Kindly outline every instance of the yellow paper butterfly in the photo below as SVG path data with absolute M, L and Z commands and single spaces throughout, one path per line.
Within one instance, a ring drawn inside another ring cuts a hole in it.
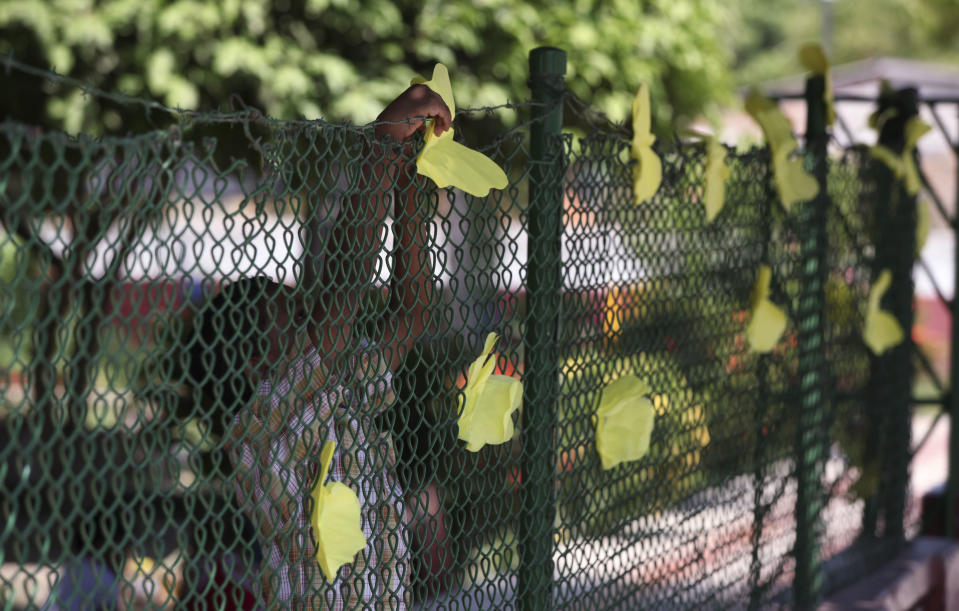
M 316 559 L 329 582 L 333 582 L 340 567 L 353 561 L 356 554 L 366 547 L 367 541 L 361 527 L 361 509 L 358 497 L 352 489 L 340 482 L 325 483 L 336 444 L 330 440 L 323 447 L 320 458 L 321 472 L 311 493 L 312 505 L 310 520 L 316 540 Z
M 726 182 L 731 175 L 730 170 L 725 160 L 727 151 L 721 142 L 713 135 L 693 130 L 685 130 L 684 135 L 705 143 L 706 155 L 706 162 L 704 176 L 704 185 L 703 202 L 706 212 L 706 218 L 707 224 L 713 221 L 718 215 L 724 204 Z
M 487 337 L 482 353 L 469 367 L 466 385 L 458 399 L 458 438 L 467 442 L 466 449 L 476 453 L 487 444 L 502 444 L 512 439 L 514 432 L 512 414 L 521 408 L 523 387 L 520 380 L 504 375 L 493 374 L 496 362 L 496 355 L 491 353 L 498 338 L 497 333 L 490 333 Z
M 746 335 L 750 352 L 768 353 L 776 346 L 787 325 L 788 319 L 783 311 L 768 299 L 771 280 L 771 268 L 767 265 L 761 265 L 751 295 L 751 319 L 746 331 Z
M 623 462 L 635 461 L 643 457 L 649 450 L 655 415 L 652 402 L 648 396 L 650 389 L 648 385 L 635 376 L 628 375 L 620 378 L 606 386 L 602 392 L 601 400 L 593 419 L 596 431 L 595 435 L 596 445 L 601 461 L 603 469 L 610 469 Z
M 823 99 L 826 109 L 826 120 L 828 125 L 832 125 L 835 122 L 836 116 L 830 70 L 830 65 L 825 53 L 819 44 L 815 43 L 807 43 L 800 48 L 799 53 L 799 58 L 802 65 L 812 73 L 823 77 L 825 85 L 823 95 Z
M 491 188 L 504 189 L 508 182 L 506 175 L 500 167 L 490 158 L 453 140 L 454 130 L 452 126 L 438 137 L 432 128 L 432 120 L 428 120 L 425 131 L 424 145 L 417 159 L 417 172 L 431 179 L 441 188 L 452 186 L 478 197 L 486 196 Z M 451 116 L 455 116 L 455 105 L 447 68 L 442 64 L 436 64 L 430 82 L 419 76 L 412 80 L 411 84 L 424 84 L 439 95 L 449 108 Z
M 799 144 L 792 134 L 789 121 L 775 103 L 754 91 L 748 95 L 745 107 L 747 111 L 761 127 L 772 154 L 774 179 L 784 208 L 789 212 L 795 203 L 812 199 L 819 193 L 819 185 L 815 178 L 805 171 L 802 159 L 792 157 Z
M 704 203 L 706 210 L 706 217 L 707 223 L 712 222 L 718 215 L 724 205 L 725 197 L 725 184 L 730 176 L 730 171 L 725 161 L 726 149 L 715 137 L 709 137 L 706 142 L 707 151 L 705 175 Z
M 892 283 L 892 275 L 889 269 L 885 269 L 880 274 L 870 290 L 863 334 L 863 340 L 874 354 L 879 355 L 902 342 L 905 337 L 903 330 L 898 321 L 892 314 L 880 308 L 880 301 Z
M 918 194 L 921 188 L 921 180 L 913 153 L 920 138 L 932 128 L 917 116 L 913 116 L 905 124 L 905 145 L 902 153 L 898 156 L 889 148 L 878 144 L 870 148 L 870 152 L 873 157 L 882 162 L 890 168 L 897 179 L 903 180 L 905 189 L 909 195 L 914 196 Z
M 648 86 L 642 83 L 632 104 L 633 135 L 631 156 L 636 162 L 633 168 L 634 192 L 635 202 L 638 204 L 651 198 L 659 189 L 662 178 L 662 162 L 652 148 L 656 138 L 651 132 L 650 98 Z
M 917 207 L 916 242 L 916 256 L 920 255 L 928 238 L 931 220 L 928 206 L 922 200 L 917 200 Z

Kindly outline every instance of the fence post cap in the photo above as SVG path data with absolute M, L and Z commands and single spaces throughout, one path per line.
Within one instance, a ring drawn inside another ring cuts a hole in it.
M 566 75 L 566 51 L 555 47 L 543 46 L 545 47 L 538 47 L 530 51 L 529 59 L 530 77 L 541 75 Z

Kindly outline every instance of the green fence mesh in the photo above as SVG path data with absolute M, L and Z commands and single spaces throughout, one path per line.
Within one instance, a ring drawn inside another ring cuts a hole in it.
M 860 148 L 829 157 L 827 194 L 788 214 L 778 201 L 767 150 L 729 151 L 726 207 L 712 224 L 704 219 L 705 146 L 677 141 L 660 145 L 664 183 L 651 201 L 633 202 L 630 132 L 558 89 L 551 105 L 540 101 L 499 108 L 513 128 L 490 136 L 486 109 L 459 112 L 455 129 L 507 171 L 509 186 L 480 199 L 409 174 L 412 151 L 375 144 L 370 127 L 269 119 L 253 113 L 181 116 L 158 131 L 129 137 L 75 138 L 8 120 L 0 125 L 0 394 L 0 543 L 0 599 L 7 607 L 137 605 L 198 608 L 327 607 L 515 608 L 766 608 L 813 600 L 889 558 L 902 540 L 908 442 L 908 346 L 874 358 L 862 342 L 863 305 L 880 267 L 909 270 L 914 248 L 910 203 Z M 468 369 L 491 330 L 499 334 L 495 372 L 524 380 L 527 395 L 513 440 L 471 453 L 457 437 L 457 409 Z M 368 543 L 332 584 L 321 571 L 310 515 L 324 441 L 337 440 L 331 474 L 358 494 Z M 648 383 L 656 416 L 649 454 L 639 461 L 603 470 L 595 447 L 593 415 L 605 385 L 629 373 Z M 771 354 L 750 354 L 744 336 L 757 269 L 772 268 L 771 300 L 785 308 L 791 323 Z M 365 169 L 394 153 L 395 176 L 381 185 Z M 574 131 L 532 134 L 563 109 Z M 900 282 L 891 290 L 900 306 L 912 290 Z

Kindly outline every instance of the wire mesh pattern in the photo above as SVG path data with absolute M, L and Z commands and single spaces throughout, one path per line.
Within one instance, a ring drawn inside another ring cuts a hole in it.
M 708 225 L 704 213 L 705 146 L 679 142 L 661 148 L 663 185 L 651 201 L 633 202 L 629 130 L 596 118 L 587 103 L 559 94 L 571 121 L 590 129 L 548 141 L 557 163 L 532 160 L 530 104 L 508 105 L 515 127 L 489 138 L 483 108 L 458 113 L 456 130 L 505 169 L 510 184 L 483 199 L 440 188 L 413 173 L 412 150 L 376 142 L 371 128 L 312 121 L 275 121 L 253 114 L 198 116 L 155 132 L 123 138 L 74 138 L 8 121 L 0 125 L 0 275 L 0 467 L 5 493 L 0 502 L 0 560 L 16 567 L 0 574 L 0 601 L 24 606 L 198 608 L 516 608 L 528 591 L 545 595 L 553 608 L 766 608 L 792 605 L 796 573 L 798 472 L 804 391 L 802 308 L 810 216 L 786 213 L 778 202 L 767 150 L 729 151 L 725 209 Z M 876 227 L 892 223 L 879 207 L 882 171 L 860 149 L 828 161 L 823 255 L 826 282 L 818 325 L 825 376 L 818 383 L 826 449 L 816 495 L 815 561 L 841 563 L 825 590 L 853 579 L 897 548 L 895 503 L 905 497 L 905 482 L 887 477 L 896 467 L 878 459 L 909 434 L 894 427 L 909 403 L 894 386 L 902 377 L 902 350 L 878 360 L 861 343 L 861 306 L 876 275 L 876 260 L 893 261 L 915 241 L 881 245 Z M 536 359 L 557 368 L 556 395 L 545 416 L 552 445 L 531 447 L 528 427 L 504 444 L 469 453 L 457 438 L 457 397 L 488 332 L 498 332 L 496 372 L 524 379 Z M 647 381 L 656 415 L 650 451 L 644 459 L 603 471 L 596 451 L 593 417 L 603 387 L 624 374 Z M 323 444 L 337 441 L 331 474 L 360 497 L 367 546 L 330 581 L 320 570 L 310 518 Z M 532 178 L 560 193 L 556 294 L 529 263 Z M 752 354 L 743 338 L 757 269 L 764 264 L 774 270 L 770 298 L 786 310 L 791 323 L 771 354 Z M 558 326 L 554 341 L 529 339 L 538 290 L 551 299 Z M 546 540 L 545 582 L 523 583 L 524 564 Z M 531 510 L 526 489 L 538 483 L 550 511 Z

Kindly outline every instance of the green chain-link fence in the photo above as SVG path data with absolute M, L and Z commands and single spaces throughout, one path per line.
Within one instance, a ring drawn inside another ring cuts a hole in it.
M 910 368 L 907 344 L 873 357 L 861 340 L 864 301 L 881 268 L 895 276 L 885 305 L 909 329 L 915 207 L 888 172 L 858 148 L 827 157 L 820 96 L 811 93 L 805 160 L 825 189 L 789 214 L 778 201 L 767 149 L 727 152 L 726 204 L 716 221 L 706 223 L 703 205 L 705 145 L 676 142 L 657 147 L 663 162 L 663 186 L 647 203 L 633 202 L 630 133 L 564 91 L 562 52 L 538 49 L 531 57 L 532 102 L 499 107 L 514 127 L 489 138 L 485 109 L 458 112 L 456 130 L 505 169 L 510 184 L 482 199 L 445 189 L 401 169 L 386 186 L 370 178 L 376 161 L 396 153 L 398 169 L 412 153 L 375 143 L 371 129 L 321 122 L 271 120 L 252 112 L 173 115 L 176 121 L 154 132 L 122 138 L 74 138 L 11 121 L 0 124 L 0 349 L 1 603 L 79 609 L 112 604 L 224 608 L 371 606 L 441 608 L 646 608 L 807 606 L 890 557 L 904 540 Z M 496 372 L 524 380 L 523 407 L 513 441 L 469 453 L 457 438 L 457 397 L 489 331 L 498 332 Z M 332 474 L 359 495 L 369 542 L 331 585 L 319 568 L 309 514 L 324 440 L 337 440 Z M 591 419 L 606 384 L 629 373 L 648 382 L 656 415 L 650 450 L 642 460 L 602 470 Z M 772 268 L 771 300 L 786 309 L 790 326 L 771 354 L 749 354 L 744 335 L 757 268 Z

